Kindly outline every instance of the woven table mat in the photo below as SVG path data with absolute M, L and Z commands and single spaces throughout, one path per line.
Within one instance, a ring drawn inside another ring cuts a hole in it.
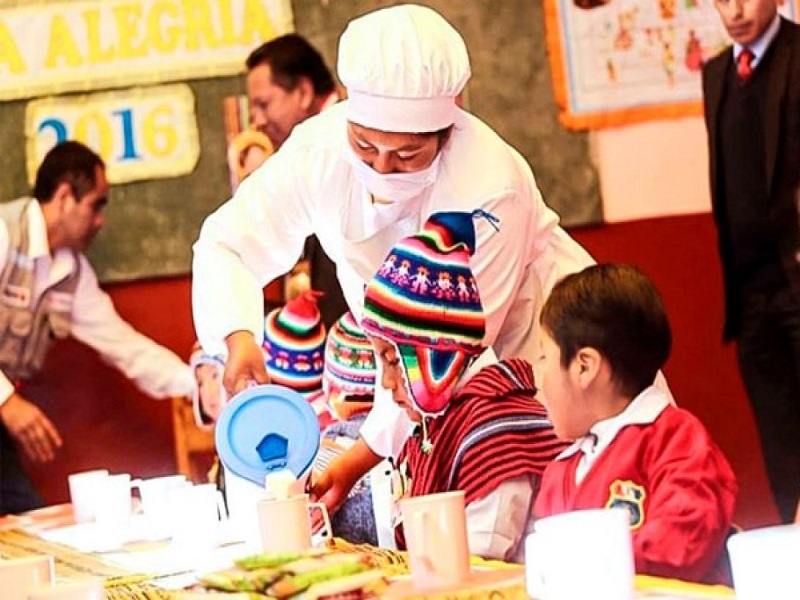
M 105 579 L 106 595 L 107 600 L 168 600 L 171 595 L 167 592 L 160 589 L 148 582 L 151 578 L 144 574 L 132 574 L 118 567 L 106 563 L 98 556 L 81 552 L 68 546 L 46 540 L 36 535 L 18 529 L 0 530 L 0 557 L 8 559 L 39 555 L 53 555 L 57 579 L 77 579 L 89 577 L 101 577 Z

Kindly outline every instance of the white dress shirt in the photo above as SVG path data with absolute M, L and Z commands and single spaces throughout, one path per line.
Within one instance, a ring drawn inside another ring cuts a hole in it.
M 80 275 L 74 297 L 71 325 L 71 335 L 96 350 L 106 362 L 117 368 L 129 378 L 144 392 L 156 398 L 190 395 L 195 385 L 191 369 L 176 354 L 136 331 L 117 314 L 108 295 L 100 289 L 94 270 L 83 254 L 77 254 L 80 261 Z M 34 302 L 51 284 L 72 273 L 75 257 L 70 249 L 57 249 L 51 257 L 44 217 L 38 202 L 33 200 L 28 208 L 29 244 L 30 256 L 35 262 Z M 0 266 L 7 263 L 10 242 L 8 230 L 4 222 L 0 220 Z M 0 370 L 0 405 L 14 392 L 13 383 Z

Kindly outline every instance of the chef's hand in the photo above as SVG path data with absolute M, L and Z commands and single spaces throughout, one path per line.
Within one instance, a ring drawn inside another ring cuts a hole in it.
M 228 356 L 223 377 L 223 384 L 230 397 L 246 388 L 252 383 L 261 384 L 270 382 L 264 363 L 264 356 L 251 332 L 240 330 L 229 334 L 225 339 L 228 350 Z
M 20 447 L 27 458 L 35 462 L 49 462 L 55 458 L 56 450 L 62 446 L 62 440 L 57 429 L 41 410 L 15 391 L 0 407 L 0 418 L 8 432 Z

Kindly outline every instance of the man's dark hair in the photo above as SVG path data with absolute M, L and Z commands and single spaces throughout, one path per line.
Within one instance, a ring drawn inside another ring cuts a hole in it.
M 247 58 L 246 65 L 248 71 L 262 64 L 267 64 L 271 68 L 273 81 L 278 85 L 288 91 L 294 90 L 302 77 L 307 77 L 312 83 L 316 96 L 324 96 L 335 90 L 334 80 L 321 55 L 312 45 L 302 37 L 296 34 L 287 34 L 266 42 L 254 50 Z
M 37 171 L 33 195 L 40 203 L 44 204 L 50 201 L 60 185 L 65 182 L 69 184 L 77 200 L 79 200 L 96 186 L 96 170 L 98 166 L 105 168 L 103 160 L 93 151 L 84 145 L 76 141 L 65 141 L 54 146 L 45 156 Z
M 608 360 L 621 393 L 632 398 L 651 385 L 657 373 L 669 356 L 672 341 L 670 327 L 663 302 L 651 281 L 636 267 L 618 264 L 604 264 L 591 266 L 578 273 L 571 274 L 555 285 L 543 308 L 540 321 L 560 349 L 562 367 L 567 368 L 581 348 L 590 347 L 595 349 Z

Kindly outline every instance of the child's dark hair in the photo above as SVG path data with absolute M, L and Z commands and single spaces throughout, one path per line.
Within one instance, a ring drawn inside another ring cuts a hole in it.
M 669 356 L 672 341 L 670 328 L 663 302 L 651 281 L 638 269 L 632 266 L 617 264 L 599 264 L 570 275 L 555 285 L 542 311 L 540 319 L 542 325 L 560 348 L 562 366 L 567 368 L 580 348 L 592 347 L 602 354 L 609 362 L 621 393 L 633 398 L 650 385 Z

